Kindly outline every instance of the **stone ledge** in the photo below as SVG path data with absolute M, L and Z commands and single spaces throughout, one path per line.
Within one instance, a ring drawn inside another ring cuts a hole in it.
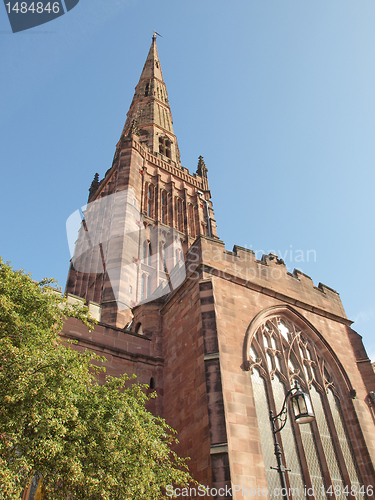
M 213 445 L 210 448 L 210 455 L 215 454 L 228 453 L 228 444 L 226 443 L 221 443 L 223 444 Z

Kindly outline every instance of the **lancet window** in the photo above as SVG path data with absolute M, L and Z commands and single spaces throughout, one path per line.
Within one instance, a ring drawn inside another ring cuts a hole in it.
M 151 266 L 151 258 L 152 252 L 151 243 L 148 241 L 144 241 L 143 246 L 143 262 L 148 265 Z
M 195 213 L 194 208 L 192 204 L 189 204 L 189 217 L 190 229 L 190 233 L 193 238 L 196 237 L 195 215 Z
M 165 243 L 161 243 L 159 249 L 160 247 L 159 264 L 159 268 L 161 271 L 165 271 L 166 269 L 166 252 Z
M 141 300 L 144 300 L 147 295 L 147 289 L 146 291 L 147 283 L 147 276 L 146 274 L 142 274 L 141 279 Z
M 176 248 L 175 251 L 175 262 L 177 265 L 182 258 L 182 252 L 180 248 Z
M 159 137 L 159 153 L 160 153 L 168 158 L 171 158 L 171 141 L 167 138 Z
M 177 222 L 177 228 L 179 231 L 183 231 L 183 202 L 181 198 L 177 198 L 176 201 Z
M 146 213 L 148 217 L 153 217 L 154 215 L 154 185 L 150 183 L 146 188 L 146 198 L 145 202 L 146 208 Z
M 276 464 L 273 447 L 273 439 L 269 417 L 270 410 L 277 414 L 281 409 L 287 391 L 298 381 L 303 391 L 309 392 L 316 420 L 308 424 L 297 425 L 290 416 L 293 410 L 288 411 L 289 416 L 284 430 L 277 435 L 282 447 L 286 467 L 291 471 L 286 473 L 290 499 L 298 500 L 302 498 L 317 499 L 345 499 L 350 498 L 367 499 L 366 490 L 363 484 L 352 446 L 340 401 L 342 397 L 330 371 L 329 363 L 310 339 L 308 333 L 284 316 L 275 316 L 266 320 L 256 331 L 250 346 L 249 359 L 253 392 L 270 499 L 279 498 L 275 493 L 280 492 L 280 481 L 277 471 L 272 469 Z M 350 496 L 350 492 L 360 492 L 354 496 Z
M 145 299 L 151 295 L 151 276 L 145 273 L 143 273 L 141 279 L 141 301 L 145 300 Z
M 163 190 L 161 193 L 161 221 L 163 224 L 167 224 L 167 192 Z

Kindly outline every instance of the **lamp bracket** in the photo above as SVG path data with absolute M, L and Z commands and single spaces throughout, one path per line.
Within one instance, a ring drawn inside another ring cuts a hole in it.
M 291 469 L 289 469 L 282 467 L 281 468 L 277 467 L 272 467 L 272 466 L 269 468 L 274 470 L 286 472 L 291 472 Z
M 278 433 L 279 432 L 285 427 L 287 419 L 287 409 L 286 404 L 288 399 L 291 394 L 299 389 L 299 388 L 296 381 L 294 388 L 293 386 L 287 393 L 286 393 L 281 411 L 276 415 L 271 414 L 271 418 L 273 422 L 278 422 L 279 426 L 279 428 L 274 432 Z

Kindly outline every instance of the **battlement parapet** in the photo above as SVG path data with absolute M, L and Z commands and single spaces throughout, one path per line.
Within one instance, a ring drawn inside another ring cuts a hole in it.
M 219 277 L 236 282 L 265 294 L 274 296 L 281 300 L 285 298 L 297 305 L 302 303 L 311 310 L 322 310 L 339 317 L 347 319 L 339 294 L 333 289 L 320 283 L 316 287 L 311 277 L 300 271 L 295 269 L 291 272 L 288 271 L 284 261 L 273 253 L 263 255 L 261 259 L 257 260 L 255 254 L 252 250 L 235 245 L 232 251 L 226 250 L 223 242 L 202 236 L 191 246 L 187 254 L 187 272 L 189 276 L 197 267 L 203 265 L 205 270 L 209 270 Z
M 337 295 L 339 295 L 339 293 L 337 291 L 330 287 L 319 282 L 318 287 L 318 289 L 325 293 L 329 292 L 333 293 Z

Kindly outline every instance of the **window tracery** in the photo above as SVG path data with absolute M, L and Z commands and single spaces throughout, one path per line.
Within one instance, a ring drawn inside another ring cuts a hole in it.
M 296 500 L 301 498 L 330 499 L 352 498 L 367 499 L 365 494 L 354 496 L 345 495 L 344 491 L 359 491 L 363 484 L 345 423 L 340 402 L 340 395 L 330 371 L 328 362 L 310 339 L 308 333 L 284 316 L 273 316 L 264 321 L 256 330 L 249 349 L 249 361 L 255 404 L 268 485 L 271 499 L 275 498 L 271 492 L 280 487 L 277 472 L 271 468 L 276 463 L 272 451 L 272 435 L 269 420 L 269 411 L 277 412 L 280 408 L 286 393 L 296 380 L 306 392 L 310 394 L 316 418 L 314 422 L 299 426 L 290 417 L 284 433 L 279 434 L 279 438 L 282 443 L 286 467 L 292 470 L 287 475 L 287 483 L 292 490 L 299 491 L 299 495 L 289 495 Z M 305 485 L 313 489 L 315 497 L 309 497 L 303 494 Z M 336 494 L 330 495 L 325 492 L 334 490 Z

